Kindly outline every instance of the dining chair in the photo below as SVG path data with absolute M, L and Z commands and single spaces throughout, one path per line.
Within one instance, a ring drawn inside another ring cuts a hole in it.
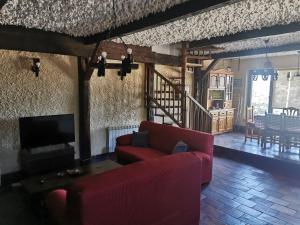
M 254 113 L 254 108 L 252 105 L 251 107 L 247 107 L 246 112 L 246 118 L 245 135 L 245 144 L 247 140 L 247 139 L 254 140 L 252 139 L 257 140 L 258 144 L 260 144 L 260 140 L 261 138 L 260 134 L 259 129 L 260 128 L 256 127 Z
M 299 112 L 300 110 L 297 108 L 293 107 L 289 107 L 287 108 L 283 108 L 283 114 L 287 115 L 288 116 L 299 116 Z
M 265 113 L 264 128 L 262 134 L 262 143 L 261 145 L 263 149 L 267 149 L 266 148 L 267 143 L 270 143 L 271 146 L 275 144 L 278 144 L 279 146 L 279 151 L 283 151 L 284 149 L 283 127 L 283 115 L 281 115 Z
M 291 147 L 294 147 L 299 148 L 299 156 L 300 154 L 300 117 L 298 116 L 290 116 L 284 115 L 284 136 L 286 149 L 291 149 Z

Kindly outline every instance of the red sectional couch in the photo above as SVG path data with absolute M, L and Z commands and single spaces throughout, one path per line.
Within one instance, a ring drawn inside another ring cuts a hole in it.
M 56 190 L 50 193 L 46 199 L 46 205 L 55 221 L 61 225 L 199 225 L 200 215 L 200 201 L 201 183 L 199 179 L 199 171 L 201 171 L 201 160 L 193 154 L 189 153 L 182 153 L 140 162 L 129 165 L 104 173 L 79 179 L 67 190 Z
M 184 141 L 188 146 L 188 150 L 198 157 L 202 160 L 202 169 L 199 173 L 199 175 L 202 170 L 202 184 L 210 182 L 212 178 L 213 147 L 213 135 L 197 131 L 175 127 L 168 125 L 164 125 L 151 122 L 147 121 L 143 121 L 140 125 L 139 131 L 149 131 L 149 143 L 150 147 L 148 148 L 135 147 L 131 145 L 133 135 L 131 134 L 125 135 L 117 138 L 117 143 L 116 152 L 117 158 L 119 162 L 124 164 L 131 163 L 139 161 L 144 160 L 159 158 L 163 156 L 171 154 L 174 147 L 178 141 Z

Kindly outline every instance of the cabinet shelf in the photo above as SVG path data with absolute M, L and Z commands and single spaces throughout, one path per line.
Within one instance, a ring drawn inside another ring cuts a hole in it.
M 226 69 L 221 69 L 219 70 L 215 70 L 210 72 L 209 78 L 207 84 L 206 101 L 206 105 L 207 109 L 211 109 L 217 106 L 223 106 L 224 108 L 219 110 L 218 112 L 214 112 L 213 114 L 212 129 L 212 133 L 222 133 L 234 130 L 233 129 L 233 123 L 234 119 L 233 116 L 232 101 L 233 93 L 232 95 L 233 89 L 233 78 L 234 74 Z

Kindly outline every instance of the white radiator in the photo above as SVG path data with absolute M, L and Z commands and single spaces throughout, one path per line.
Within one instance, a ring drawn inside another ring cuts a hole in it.
M 110 127 L 107 128 L 107 142 L 106 147 L 108 152 L 114 152 L 116 145 L 116 138 L 123 135 L 128 134 L 134 133 L 132 132 L 134 131 L 138 131 L 139 125 L 132 125 L 128 126 Z

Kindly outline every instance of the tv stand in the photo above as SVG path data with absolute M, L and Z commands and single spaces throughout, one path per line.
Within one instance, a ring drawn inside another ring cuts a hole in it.
M 75 163 L 74 154 L 75 154 L 74 147 L 68 144 L 66 144 L 59 148 L 49 151 L 43 152 L 33 153 L 31 149 L 22 149 L 21 152 L 21 158 L 20 156 L 21 162 L 22 172 L 26 175 L 30 176 L 35 175 L 39 175 L 47 173 L 61 170 L 75 167 Z

